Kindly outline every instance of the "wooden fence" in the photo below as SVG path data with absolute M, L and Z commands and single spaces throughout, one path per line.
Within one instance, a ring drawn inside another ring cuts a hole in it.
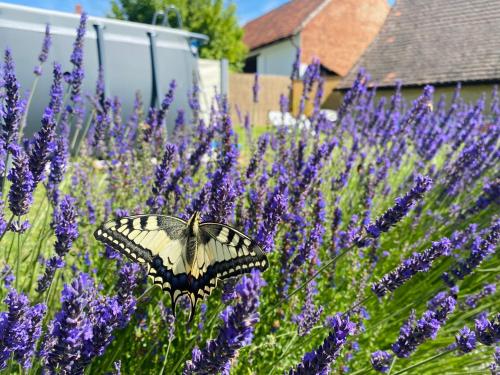
M 290 95 L 289 100 L 292 106 L 292 113 L 297 114 L 303 87 L 300 80 L 293 81 L 291 93 L 290 88 L 291 83 L 289 78 L 284 76 L 268 75 L 259 75 L 259 88 L 258 103 L 253 103 L 253 96 L 254 74 L 242 73 L 230 73 L 229 78 L 229 102 L 231 105 L 231 115 L 235 123 L 239 123 L 237 107 L 243 120 L 245 114 L 249 113 L 253 124 L 260 125 L 268 124 L 268 115 L 269 111 L 275 111 L 279 110 L 279 99 L 281 94 Z M 324 92 L 322 103 L 322 108 L 336 109 L 338 106 L 338 98 L 331 94 L 339 81 L 339 77 L 325 77 Z M 313 107 L 312 100 L 314 98 L 316 87 L 315 87 L 305 108 L 306 115 L 310 113 Z

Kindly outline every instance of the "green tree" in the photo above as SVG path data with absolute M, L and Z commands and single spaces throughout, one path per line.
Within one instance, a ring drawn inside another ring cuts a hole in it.
M 205 34 L 211 39 L 200 48 L 200 56 L 204 58 L 217 59 L 226 58 L 234 70 L 241 70 L 247 49 L 243 41 L 243 30 L 238 24 L 236 14 L 236 6 L 232 3 L 225 7 L 223 0 L 112 0 L 111 17 L 119 19 L 145 23 L 150 23 L 156 11 L 164 9 L 169 5 L 177 6 L 181 14 L 184 28 L 190 31 Z

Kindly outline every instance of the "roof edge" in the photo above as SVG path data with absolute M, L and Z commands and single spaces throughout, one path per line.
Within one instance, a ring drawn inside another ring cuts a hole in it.
M 324 0 L 321 4 L 317 6 L 315 10 L 308 15 L 294 31 L 294 35 L 298 33 L 303 30 L 308 23 L 315 17 L 317 16 L 319 12 L 325 8 L 332 0 Z
M 424 87 L 427 85 L 431 85 L 434 87 L 453 87 L 460 83 L 461 84 L 475 85 L 488 84 L 498 84 L 499 79 L 482 79 L 462 80 L 458 80 L 438 82 L 411 83 L 405 84 L 403 81 L 401 88 L 419 88 Z M 395 83 L 387 84 L 383 84 L 379 85 L 374 82 L 373 86 L 368 87 L 376 87 L 378 91 L 378 89 L 392 89 L 396 88 Z M 348 86 L 343 86 L 339 85 L 333 90 L 338 91 L 346 91 L 350 89 L 352 85 Z

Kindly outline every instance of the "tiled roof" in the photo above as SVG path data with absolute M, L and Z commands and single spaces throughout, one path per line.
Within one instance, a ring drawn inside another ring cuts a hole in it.
M 311 17 L 317 12 L 319 8 L 331 0 L 293 0 L 247 23 L 244 27 L 244 36 L 243 40 L 250 50 L 263 46 L 288 37 L 298 33 Z
M 378 35 L 341 83 L 340 87 L 350 87 L 359 68 L 364 67 L 379 87 L 392 86 L 398 79 L 407 85 L 440 84 L 471 81 L 487 81 L 500 79 L 500 1 L 478 0 L 397 0 Z

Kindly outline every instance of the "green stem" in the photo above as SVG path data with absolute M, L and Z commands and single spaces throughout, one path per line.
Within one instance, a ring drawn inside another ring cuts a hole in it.
M 92 110 L 92 111 L 90 114 L 83 130 L 82 136 L 80 140 L 76 145 L 74 151 L 73 149 L 73 154 L 77 156 L 80 151 L 81 145 L 83 141 L 84 141 L 90 127 L 90 125 L 91 121 L 95 114 L 95 110 Z
M 169 351 L 170 349 L 172 339 L 171 341 L 170 337 L 168 341 L 167 349 L 163 363 L 161 370 L 159 374 L 159 375 L 163 375 L 167 362 L 168 358 Z
M 387 373 L 387 375 L 390 375 L 394 366 L 395 363 L 398 357 L 396 356 L 394 356 L 391 362 L 390 368 L 389 369 Z
M 21 259 L 21 253 L 20 238 L 20 234 L 18 231 L 17 236 L 17 250 L 16 269 L 16 279 L 15 281 L 16 289 L 18 289 L 19 281 L 19 274 Z M 18 217 L 18 218 L 20 222 L 20 217 Z
M 413 365 L 403 369 L 393 374 L 393 375 L 397 375 L 402 374 L 410 370 L 432 361 L 433 360 L 440 357 L 450 353 L 454 351 L 455 350 L 452 349 L 445 351 L 426 359 Z
M 38 81 L 40 76 L 36 75 L 28 98 L 26 104 L 26 109 L 23 115 L 20 123 L 19 132 L 19 138 L 22 142 L 23 131 L 26 126 L 27 119 L 30 106 Z

